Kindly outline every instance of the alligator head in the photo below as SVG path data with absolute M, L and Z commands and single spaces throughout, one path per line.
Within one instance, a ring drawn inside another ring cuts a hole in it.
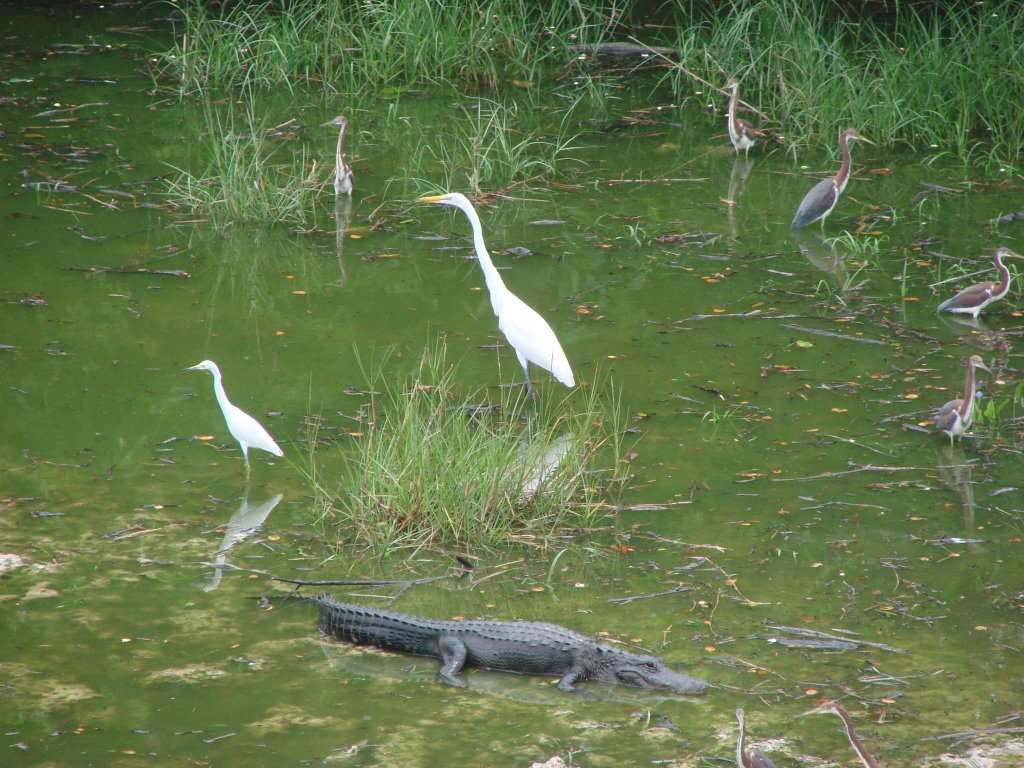
M 648 689 L 664 689 L 687 695 L 699 695 L 705 693 L 708 686 L 707 681 L 675 672 L 661 659 L 657 657 L 625 653 L 612 649 L 608 649 L 604 652 L 600 671 L 593 676 L 601 681 Z

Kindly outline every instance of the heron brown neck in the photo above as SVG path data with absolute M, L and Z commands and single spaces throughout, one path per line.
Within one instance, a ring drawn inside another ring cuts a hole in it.
M 749 762 L 746 755 L 745 744 L 745 729 L 744 714 L 737 712 L 738 726 L 738 737 L 736 749 L 736 762 L 737 768 L 749 768 Z
M 836 185 L 841 193 L 845 188 L 849 179 L 852 163 L 851 151 L 850 146 L 851 138 L 844 133 L 841 142 L 841 150 L 842 158 L 840 168 L 834 179 Z
M 843 710 L 837 707 L 833 711 L 843 720 L 848 739 L 851 745 L 858 755 L 865 768 L 881 768 L 880 764 L 868 753 L 855 730 L 850 716 Z M 969 377 L 973 377 L 973 366 L 970 367 Z
M 343 146 L 346 130 L 346 126 L 342 126 L 339 130 L 339 133 L 336 152 L 336 162 L 339 169 L 344 167 L 343 150 Z
M 965 385 L 964 397 L 960 411 L 962 421 L 966 421 L 973 409 L 976 387 L 975 367 L 973 363 L 969 361 Z
M 999 274 L 999 282 L 993 290 L 993 294 L 1000 297 L 1006 293 L 1009 289 L 1010 273 L 1008 267 L 1002 262 L 1002 251 L 996 251 L 994 259 L 997 270 Z

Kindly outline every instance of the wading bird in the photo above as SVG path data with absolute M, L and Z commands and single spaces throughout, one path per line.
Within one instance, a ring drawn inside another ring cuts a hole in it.
M 738 153 L 741 149 L 747 154 L 758 138 L 764 137 L 763 133 L 754 129 L 748 121 L 736 117 L 738 101 L 739 80 L 732 78 L 727 82 L 727 88 L 731 89 L 731 95 L 728 108 L 727 128 L 729 137 L 734 149 Z
M 483 239 L 481 222 L 471 202 L 460 192 L 419 198 L 417 202 L 428 202 L 455 207 L 462 211 L 470 221 L 477 259 L 483 271 L 493 310 L 498 319 L 499 328 L 514 349 L 525 374 L 525 386 L 532 400 L 536 398 L 530 379 L 529 364 L 533 363 L 551 372 L 558 381 L 569 387 L 574 387 L 574 377 L 568 361 L 556 336 L 546 321 L 536 312 L 507 288 L 491 260 Z
M 851 746 L 856 752 L 864 768 L 882 768 L 880 764 L 869 754 L 855 731 L 852 720 L 846 711 L 833 701 L 828 701 L 800 715 L 801 717 L 812 714 L 836 714 L 843 722 L 848 740 Z
M 735 713 L 738 723 L 738 735 L 736 747 L 736 768 L 775 768 L 774 763 L 759 750 L 745 750 L 745 713 L 743 708 L 736 708 Z
M 336 150 L 336 164 L 333 181 L 333 187 L 336 195 L 346 194 L 351 196 L 353 190 L 354 174 L 352 169 L 345 162 L 343 154 L 343 145 L 348 123 L 347 117 L 339 116 L 327 122 L 320 127 L 339 127 L 339 132 Z
M 196 365 L 183 370 L 188 371 L 206 370 L 212 373 L 216 398 L 224 416 L 229 431 L 241 447 L 244 456 L 246 476 L 248 478 L 250 471 L 248 452 L 249 448 L 258 448 L 280 457 L 284 455 L 281 449 L 265 429 L 250 415 L 234 405 L 229 401 L 222 383 L 222 376 L 218 367 L 213 361 L 205 360 Z
M 822 180 L 807 193 L 800 204 L 790 227 L 796 229 L 821 220 L 823 228 L 824 220 L 832 211 L 849 180 L 852 162 L 850 144 L 854 141 L 860 141 L 870 144 L 875 144 L 862 136 L 856 129 L 846 129 L 840 136 L 842 159 L 839 171 L 835 176 Z
M 951 445 L 955 438 L 959 437 L 965 433 L 972 423 L 976 387 L 975 370 L 979 368 L 990 372 L 980 355 L 973 355 L 968 360 L 964 395 L 963 399 L 955 399 L 947 402 L 938 410 L 934 418 L 935 426 L 941 431 L 949 436 Z
M 1002 299 L 1008 292 L 1010 285 L 1010 272 L 1003 262 L 1003 258 L 1023 258 L 1009 248 L 1001 247 L 994 252 L 994 261 L 999 277 L 999 283 L 988 281 L 976 284 L 964 289 L 938 306 L 938 311 L 971 315 L 976 320 L 981 310 L 993 302 Z

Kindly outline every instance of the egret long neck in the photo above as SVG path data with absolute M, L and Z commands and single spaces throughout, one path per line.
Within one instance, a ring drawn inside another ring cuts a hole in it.
M 216 398 L 223 412 L 227 414 L 230 404 L 223 386 L 221 373 L 220 373 L 219 369 L 212 372 L 214 383 L 214 387 Z
M 1002 252 L 997 251 L 994 258 L 996 267 L 999 275 L 999 283 L 994 287 L 993 292 L 994 298 L 1002 298 L 1008 292 L 1010 280 L 1010 273 L 1008 267 L 1002 262 Z
M 470 221 L 473 233 L 474 244 L 477 257 L 484 274 L 490 297 L 493 311 L 496 316 L 500 315 L 501 308 L 508 291 L 490 257 L 483 239 L 482 226 L 479 218 L 474 209 L 468 208 L 465 212 Z
M 840 194 L 844 191 L 849 179 L 852 163 L 850 144 L 852 140 L 849 136 L 842 136 L 841 149 L 842 158 L 840 168 L 834 179 L 836 185 Z

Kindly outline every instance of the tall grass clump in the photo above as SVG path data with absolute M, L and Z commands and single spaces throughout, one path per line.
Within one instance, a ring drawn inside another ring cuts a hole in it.
M 208 103 L 203 106 L 205 127 L 197 150 L 199 171 L 177 167 L 167 181 L 166 195 L 171 208 L 187 212 L 192 218 L 222 229 L 239 224 L 288 224 L 307 228 L 314 209 L 313 202 L 323 183 L 315 161 L 310 159 L 304 146 L 295 148 L 268 140 L 266 122 L 256 114 L 256 107 L 250 101 L 241 115 Z
M 440 184 L 447 189 L 465 189 L 473 197 L 551 178 L 570 158 L 576 134 L 570 134 L 567 127 L 566 113 L 559 125 L 552 132 L 534 132 L 524 127 L 520 110 L 515 103 L 479 99 L 464 111 L 465 119 L 448 125 L 446 131 L 432 131 L 428 141 L 418 142 L 408 164 L 406 177 L 416 180 L 417 184 L 433 189 Z
M 571 60 L 571 45 L 598 42 L 621 15 L 614 0 L 583 5 L 574 0 L 551 0 L 542 4 L 521 0 L 418 0 L 414 2 L 375 0 L 342 3 L 337 0 L 294 0 L 288 3 L 271 2 L 212 4 L 202 0 L 183 0 L 175 6 L 182 16 L 182 29 L 173 46 L 158 57 L 159 74 L 176 82 L 183 96 L 227 88 L 290 88 L 310 84 L 347 93 L 372 91 L 390 83 L 403 84 L 441 82 L 491 87 L 504 82 L 532 83 L 542 74 Z
M 680 63 L 715 84 L 723 84 L 727 74 L 742 78 L 744 98 L 772 117 L 789 146 L 822 145 L 838 153 L 837 136 L 844 127 L 858 127 L 880 144 L 904 144 L 920 149 L 949 153 L 972 163 L 981 151 L 997 161 L 1017 164 L 1024 147 L 1024 55 L 1024 16 L 1016 2 L 966 3 L 949 0 L 929 5 L 895 3 L 890 14 L 871 14 L 857 4 L 807 3 L 797 0 L 740 0 L 695 12 L 691 3 L 678 0 L 677 17 L 691 23 L 678 23 L 675 45 L 684 55 Z M 693 83 L 678 69 L 670 75 L 677 95 L 693 92 Z
M 457 367 L 447 362 L 444 346 L 428 347 L 415 375 L 401 381 L 389 380 L 379 368 L 367 377 L 372 396 L 365 413 L 366 427 L 345 459 L 336 489 L 326 490 L 322 477 L 316 481 L 318 507 L 329 533 L 340 545 L 353 544 L 381 553 L 441 546 L 487 549 L 515 543 L 546 544 L 556 536 L 588 528 L 601 517 L 601 500 L 621 464 L 620 438 L 625 427 L 616 405 L 606 401 L 589 386 L 569 395 L 541 386 L 536 413 L 518 388 L 504 389 L 497 403 L 481 402 L 481 393 L 468 393 L 460 386 Z

